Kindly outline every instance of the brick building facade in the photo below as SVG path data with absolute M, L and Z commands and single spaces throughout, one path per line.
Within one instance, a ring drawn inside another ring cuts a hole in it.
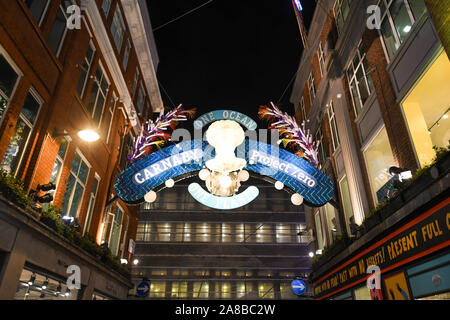
M 330 287 L 324 281 L 335 275 L 332 270 L 342 270 L 340 266 L 358 256 L 376 239 L 389 238 L 389 232 L 402 229 L 406 224 L 433 206 L 448 206 L 448 168 L 434 174 L 436 189 L 424 183 L 414 198 L 407 199 L 407 181 L 394 188 L 399 173 L 388 170 L 395 166 L 399 172 L 409 172 L 414 175 L 411 185 L 420 184 L 417 180 L 429 167 L 439 167 L 436 150 L 445 153 L 448 149 L 450 134 L 448 100 L 450 63 L 444 47 L 448 40 L 441 25 L 435 25 L 436 21 L 448 21 L 448 11 L 434 8 L 429 11 L 424 0 L 373 1 L 323 0 L 317 3 L 291 97 L 291 101 L 296 107 L 296 118 L 299 123 L 304 121 L 320 143 L 321 168 L 335 183 L 335 198 L 323 208 L 308 208 L 307 219 L 316 236 L 314 250 L 317 254 L 313 268 L 314 289 L 317 298 L 371 298 L 369 291 L 363 284 L 363 275 L 355 282 L 338 281 Z M 443 286 L 439 289 L 423 292 L 407 275 L 408 298 L 421 298 L 438 294 L 448 298 L 449 288 Z M 430 249 L 433 255 L 420 255 L 415 264 L 432 259 L 440 259 L 448 264 L 446 252 L 436 247 Z M 369 27 L 370 9 L 375 4 L 380 10 L 380 29 Z M 412 265 L 410 260 L 397 262 L 403 273 L 408 274 L 407 267 Z M 385 299 L 398 298 L 390 294 L 386 280 L 383 289 Z M 389 266 L 382 271 L 384 279 L 389 279 Z M 371 222 L 375 215 L 379 220 L 374 228 Z M 443 232 L 442 241 L 448 241 L 448 234 Z M 302 25 L 301 15 L 296 15 Z
M 82 234 L 89 234 L 99 244 L 106 244 L 117 257 L 131 261 L 132 255 L 129 244 L 136 236 L 138 210 L 119 201 L 111 202 L 114 197 L 113 183 L 117 175 L 127 167 L 127 147 L 140 128 L 140 122 L 151 117 L 163 107 L 156 77 L 158 59 L 146 2 L 141 0 L 44 1 L 2 0 L 0 4 L 0 116 L 0 149 L 1 169 L 22 180 L 27 193 L 48 182 L 56 183 L 52 204 L 61 210 L 61 215 L 78 219 Z M 5 241 L 0 248 L 4 257 L 0 266 L 0 298 L 14 298 L 21 274 L 17 270 L 30 272 L 31 264 L 46 275 L 53 273 L 55 278 L 68 276 L 54 271 L 52 257 L 39 259 L 22 251 L 21 259 L 15 260 L 15 246 L 2 237 Z M 125 298 L 130 282 L 124 279 L 108 287 L 119 287 L 109 292 L 103 291 L 103 296 L 111 298 Z M 84 290 L 76 298 L 90 299 L 96 287 L 92 278 L 82 283 Z M 94 142 L 84 142 L 77 133 L 86 129 L 95 130 L 101 138 Z M 80 11 L 79 28 L 68 28 L 74 17 L 77 7 Z M 14 224 L 18 233 L 27 232 L 25 227 Z M 5 229 L 13 228 L 6 219 L 1 221 Z

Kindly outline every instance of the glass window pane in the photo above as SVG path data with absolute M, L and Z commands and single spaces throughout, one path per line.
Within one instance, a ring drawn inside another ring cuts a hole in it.
M 405 5 L 404 0 L 394 0 L 390 8 L 390 12 L 400 41 L 402 43 L 406 36 L 409 32 L 411 30 L 412 24 L 411 20 Z
M 362 109 L 360 100 L 357 89 L 355 84 L 355 80 L 350 83 L 350 88 L 352 95 L 352 99 L 355 109 L 356 115 L 358 115 Z
M 390 59 L 393 57 L 399 46 L 394 36 L 394 35 L 389 19 L 386 17 L 382 23 L 381 28 L 381 32 L 387 52 Z
M 89 167 L 82 161 L 81 163 L 80 170 L 78 176 L 78 177 L 84 185 L 86 182 L 89 171 Z
M 7 97 L 5 98 L 9 98 L 11 94 L 16 82 L 18 78 L 18 75 L 6 60 L 3 55 L 0 54 L 0 93 L 2 93 Z
M 24 117 L 33 125 L 36 119 L 40 105 L 38 101 L 30 94 L 28 94 L 21 112 Z
M 61 211 L 63 215 L 67 215 L 68 211 L 69 200 L 70 200 L 73 190 L 75 183 L 75 178 L 71 173 L 68 180 L 68 181 L 66 185 L 66 188 L 62 204 L 61 209 Z
M 259 283 L 258 288 L 258 294 L 259 298 L 264 299 L 274 299 L 274 291 L 273 284 L 271 283 Z
M 48 39 L 48 43 L 56 54 L 58 50 L 66 29 L 66 18 L 63 12 L 62 8 L 61 7 L 58 11 L 57 15 L 49 35 Z
M 62 165 L 61 161 L 57 159 L 55 162 L 54 167 L 52 171 L 51 177 L 50 180 L 51 183 L 55 183 L 60 171 Z
M 408 0 L 409 5 L 413 13 L 414 17 L 415 20 L 417 21 L 423 14 L 426 10 L 426 8 L 425 4 L 423 0 Z
M 25 3 L 29 8 L 33 17 L 37 23 L 40 23 L 41 18 L 47 5 L 48 0 L 25 0 Z
M 77 217 L 79 208 L 82 198 L 84 190 L 83 186 L 81 184 L 77 183 L 76 186 L 72 202 L 69 214 L 72 217 Z
M 79 153 L 75 153 L 74 158 L 72 162 L 71 171 L 76 175 L 78 175 L 79 169 L 81 162 L 81 157 L 77 154 Z
M 349 223 L 350 223 L 350 219 L 353 215 L 352 203 L 351 202 L 350 193 L 348 184 L 347 177 L 345 177 L 340 181 L 339 186 L 343 205 L 343 209 L 345 217 L 347 229 L 347 234 L 350 234 Z
M 94 116 L 93 114 L 93 119 L 95 123 L 99 124 L 102 113 L 105 100 L 104 96 L 101 94 L 99 94 L 99 95 L 95 109 Z
M 166 284 L 165 282 L 151 281 L 150 288 L 150 292 L 149 297 L 152 298 L 164 298 L 165 296 Z
M 64 160 L 66 153 L 68 145 L 68 141 L 67 139 L 63 137 L 61 140 L 60 145 L 58 152 L 58 156 L 63 160 Z
M 360 67 L 357 72 L 357 78 L 358 86 L 362 103 L 364 105 L 367 100 L 369 96 L 369 94 L 362 67 Z
M 20 118 L 19 118 L 13 135 L 10 141 L 9 145 L 7 149 L 1 165 L 2 169 L 8 172 L 13 173 L 17 170 L 19 163 L 21 157 L 26 146 L 27 141 L 31 130 L 29 126 Z
M 316 235 L 318 236 L 316 236 L 318 244 L 318 249 L 323 249 L 324 245 L 323 244 L 322 225 L 321 227 L 320 215 L 318 211 L 315 215 L 315 219 Z

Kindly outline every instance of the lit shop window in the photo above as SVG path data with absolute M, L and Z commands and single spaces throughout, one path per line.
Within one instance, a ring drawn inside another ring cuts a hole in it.
M 381 9 L 382 21 L 380 32 L 382 36 L 389 59 L 393 57 L 411 30 L 415 22 L 423 15 L 426 10 L 425 4 L 423 0 L 380 0 L 379 5 Z
M 65 192 L 61 208 L 61 212 L 63 216 L 78 217 L 79 209 L 84 192 L 85 188 L 86 181 L 89 173 L 89 166 L 83 159 L 78 152 L 76 152 L 73 159 L 69 178 L 67 183 Z
M 349 185 L 348 186 L 348 181 L 346 176 L 345 176 L 340 180 L 339 185 L 339 187 L 341 196 L 341 200 L 343 205 L 343 209 L 346 223 L 347 233 L 348 234 L 350 234 L 350 227 L 349 229 L 350 220 L 353 219 L 354 215 L 351 201 Z
M 58 55 L 61 49 L 62 44 L 67 32 L 67 9 L 69 4 L 71 3 L 62 1 L 58 9 L 57 14 L 51 29 L 47 40 L 51 48 L 57 56 Z
M 0 52 L 0 119 L 1 119 L 8 105 L 10 99 L 18 81 L 19 77 L 17 73 Z
M 336 0 L 333 10 L 339 34 L 341 32 L 347 18 L 349 14 L 350 8 L 350 6 L 353 0 Z
M 171 297 L 174 298 L 187 298 L 188 296 L 188 283 L 186 282 L 172 282 Z
M 6 171 L 15 175 L 17 172 L 29 140 L 34 125 L 38 115 L 41 104 L 37 98 L 37 95 L 30 91 L 26 98 L 20 114 L 13 134 L 1 164 L 1 168 Z
M 151 281 L 150 286 L 150 290 L 149 297 L 152 298 L 165 298 L 166 282 Z
M 273 226 L 269 225 L 262 224 L 256 227 L 256 242 L 261 243 L 268 243 L 273 242 L 272 231 L 272 227 Z
M 370 186 L 372 191 L 373 198 L 376 203 L 379 203 L 383 197 L 376 193 L 393 177 L 389 174 L 388 170 L 391 166 L 395 166 L 395 164 L 386 129 L 383 127 L 372 142 L 366 149 L 363 154 L 365 159 L 366 164 L 369 177 Z
M 317 211 L 314 216 L 315 222 L 316 232 L 316 236 L 318 249 L 323 249 L 324 247 L 322 230 L 322 226 L 321 222 L 320 213 L 321 212 Z
M 258 285 L 258 297 L 261 299 L 274 299 L 275 294 L 274 293 L 274 288 L 272 283 L 270 283 L 260 282 Z
M 361 44 L 360 44 L 347 70 L 347 75 L 355 113 L 357 117 L 358 116 L 365 104 L 370 95 L 374 92 L 374 87 L 372 78 L 366 56 Z
M 354 294 L 355 300 L 372 300 L 371 297 L 370 290 L 367 285 L 364 285 L 354 290 Z
M 193 285 L 193 298 L 196 299 L 205 299 L 209 297 L 209 283 L 207 282 L 194 282 Z
M 276 227 L 276 242 L 279 243 L 291 243 L 292 241 L 291 225 L 285 224 L 277 224 Z
M 421 167 L 428 165 L 435 158 L 435 151 L 432 147 L 448 147 L 450 138 L 450 115 L 448 94 L 450 91 L 450 63 L 445 52 L 442 51 L 414 87 L 411 92 L 402 103 L 402 107 L 413 143 L 417 157 Z
M 86 217 L 83 230 L 83 234 L 87 233 L 89 230 L 90 225 L 95 205 L 95 202 L 97 194 L 100 179 L 96 174 L 93 181 L 90 195 L 88 208 Z
M 331 298 L 330 300 L 353 300 L 352 292 L 351 291 L 347 291 L 347 292 L 337 295 Z
M 236 298 L 242 298 L 246 296 L 246 285 L 248 285 L 244 282 L 238 282 L 236 285 Z
M 222 299 L 227 299 L 231 298 L 231 284 L 228 282 L 216 282 L 215 285 L 215 298 Z
M 117 5 L 116 8 L 111 26 L 111 33 L 118 52 L 120 52 L 122 47 L 122 44 L 125 32 L 125 25 L 123 17 L 119 5 Z
M 50 0 L 24 0 L 24 2 L 28 7 L 33 17 L 38 25 L 40 26 L 44 17 L 44 15 L 48 7 L 49 1 Z
M 155 241 L 168 242 L 170 241 L 171 229 L 171 224 L 167 223 L 161 223 L 157 225 L 157 229 L 158 233 Z
M 207 270 L 195 270 L 193 273 L 193 275 L 200 277 L 205 277 L 210 275 L 210 272 Z
M 59 278 L 38 272 L 34 271 L 35 270 L 25 268 L 22 271 L 14 299 L 17 300 L 77 300 L 78 296 L 78 289 L 71 289 L 67 288 L 65 279 Z
M 210 240 L 211 227 L 209 224 L 203 223 L 205 224 L 198 224 L 196 228 L 196 234 L 195 241 L 198 242 L 209 242 Z
M 108 91 L 109 89 L 109 85 L 108 81 L 105 76 L 100 64 L 97 68 L 93 85 L 91 91 L 90 97 L 87 106 L 87 108 L 93 119 L 98 126 L 100 123 L 104 108 Z
M 77 91 L 80 97 L 83 97 L 85 91 L 86 85 L 88 81 L 91 68 L 93 60 L 95 53 L 95 49 L 94 49 L 92 44 L 90 43 L 87 50 L 84 60 L 83 64 L 80 67 L 80 76 L 77 88 Z
M 110 8 L 111 6 L 112 0 L 103 0 L 102 3 L 102 9 L 106 17 L 108 17 Z

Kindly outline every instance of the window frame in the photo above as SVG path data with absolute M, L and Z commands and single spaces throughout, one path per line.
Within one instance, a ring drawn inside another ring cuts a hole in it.
M 340 142 L 337 124 L 336 115 L 334 108 L 334 103 L 332 99 L 329 103 L 329 106 L 327 110 L 328 115 L 329 125 L 331 133 L 333 149 L 335 152 L 340 145 Z M 334 132 L 333 127 L 333 123 L 336 130 L 336 132 Z M 336 133 L 336 138 L 335 136 Z
M 57 50 L 54 53 L 58 59 L 61 52 L 68 30 L 66 26 L 64 29 L 64 31 L 60 39 Z M 62 1 L 61 3 L 58 7 L 58 12 L 60 9 L 65 18 L 66 22 L 66 24 L 68 19 L 67 12 L 64 10 L 63 3 Z M 50 32 L 52 30 L 56 20 L 57 15 L 56 15 L 51 28 L 50 27 Z M 47 38 L 47 43 L 48 41 L 48 36 Z M 50 49 L 52 49 L 51 46 Z M 52 52 L 54 51 L 52 50 L 51 50 Z
M 105 107 L 108 101 L 109 95 L 111 88 L 111 82 L 108 77 L 101 61 L 99 61 L 97 68 L 94 75 L 93 74 L 94 80 L 92 81 L 97 82 L 98 89 L 93 107 L 92 112 L 89 111 L 89 106 L 87 110 L 90 115 L 92 120 L 96 125 L 98 130 L 101 126 L 105 110 Z M 94 118 L 95 112 L 97 111 L 97 107 L 98 101 L 100 94 L 103 94 L 101 83 L 104 80 L 107 84 L 106 92 L 104 92 L 104 99 L 102 107 L 101 105 L 101 109 L 100 117 L 97 124 Z M 100 67 L 102 74 L 102 78 L 100 82 L 97 78 L 97 72 Z M 92 87 L 89 95 L 93 94 Z M 90 100 L 90 96 L 87 102 L 88 107 Z
M 119 3 L 117 3 L 109 30 L 112 36 L 114 44 L 116 49 L 119 54 L 122 50 L 126 32 L 127 30 L 125 21 L 120 7 Z M 115 37 L 119 35 L 118 33 L 119 29 L 122 32 L 120 42 L 120 44 L 116 43 L 119 41 Z M 113 25 L 114 27 L 115 32 L 113 32 Z M 119 24 L 118 26 L 116 23 L 117 21 Z M 116 21 L 116 17 L 117 15 L 117 19 Z
M 318 51 L 317 52 L 319 63 L 320 73 L 322 77 L 324 76 L 325 72 L 325 53 L 324 53 L 321 41 L 319 41 Z
M 2 125 L 5 118 L 4 116 L 9 110 L 10 105 L 11 101 L 14 97 L 17 90 L 19 84 L 24 74 L 14 61 L 0 43 L 0 54 L 5 60 L 11 68 L 16 73 L 17 77 L 17 78 L 13 86 L 9 97 L 8 95 L 7 97 L 6 93 L 2 92 L 0 88 L 0 96 L 7 101 L 7 103 L 2 116 L 0 116 L 0 126 Z
M 312 71 L 311 71 L 308 78 L 308 89 L 310 98 L 311 106 L 313 106 L 315 98 L 316 98 L 316 90 L 314 80 L 315 82 L 314 76 Z
M 86 211 L 86 215 L 83 228 L 82 235 L 84 235 L 89 232 L 89 229 L 92 222 L 92 217 L 96 202 L 98 193 L 99 185 L 100 187 L 101 180 L 100 176 L 95 172 L 94 175 L 94 179 L 92 183 L 87 210 Z M 92 188 L 94 184 L 94 181 L 97 181 L 97 186 L 94 194 Z
M 43 11 L 42 12 L 41 16 L 37 22 L 34 18 L 33 16 L 33 19 L 39 27 L 41 27 L 44 20 L 48 11 L 50 4 L 50 0 L 44 0 L 47 1 L 47 2 L 45 6 Z M 31 11 L 27 4 L 26 5 L 25 0 L 23 0 L 24 3 L 27 8 L 28 6 L 29 11 L 30 11 L 30 15 L 32 16 Z M 39 0 L 41 1 L 43 0 Z
M 80 68 L 82 68 L 84 63 L 86 62 L 88 64 L 88 68 L 86 72 L 86 77 L 84 81 L 83 87 L 81 91 L 81 93 L 79 93 L 80 99 L 84 99 L 86 92 L 86 88 L 90 78 L 92 75 L 92 67 L 94 64 L 94 62 L 96 54 L 96 50 L 95 46 L 92 41 L 93 40 L 90 40 L 88 49 L 86 52 L 88 51 L 90 46 L 92 53 L 91 61 L 89 63 L 86 55 L 86 53 L 84 59 L 83 64 L 79 64 Z M 77 92 L 78 94 L 78 89 Z

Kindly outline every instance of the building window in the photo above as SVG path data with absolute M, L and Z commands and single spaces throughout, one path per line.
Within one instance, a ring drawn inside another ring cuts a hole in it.
M 328 236 L 331 242 L 333 242 L 336 238 L 337 234 L 336 223 L 336 216 L 334 208 L 330 203 L 328 203 L 324 206 L 325 210 L 325 213 L 327 222 L 327 226 Z
M 39 26 L 41 25 L 45 12 L 47 9 L 49 2 L 49 0 L 24 0 L 24 2 L 28 7 L 34 19 Z
M 193 285 L 193 298 L 196 299 L 205 299 L 209 297 L 209 286 L 208 282 L 194 282 Z
M 353 0 L 336 0 L 335 4 L 333 9 L 336 22 L 336 25 L 339 33 L 341 33 L 346 20 L 348 16 L 350 11 L 350 7 Z
M 112 254 L 117 256 L 118 252 L 120 239 L 122 228 L 122 223 L 123 215 L 124 211 L 122 209 L 118 204 L 115 211 L 113 222 L 112 225 L 111 235 L 108 247 L 109 247 L 112 253 Z
M 88 233 L 95 205 L 95 202 L 97 194 L 100 178 L 96 175 L 95 174 L 94 180 L 92 184 L 92 187 L 89 199 L 89 203 L 86 217 L 83 230 L 83 234 Z
M 292 240 L 291 225 L 287 224 L 277 224 L 276 227 L 276 242 L 279 243 L 289 243 L 293 242 Z
M 1 164 L 2 169 L 10 173 L 15 175 L 19 167 L 33 129 L 41 104 L 30 90 L 26 98 L 20 114 L 13 134 Z
M 123 40 L 125 32 L 125 25 L 123 17 L 118 4 L 116 8 L 111 26 L 111 33 L 118 51 L 119 52 L 121 51 L 122 45 Z
M 333 101 L 330 101 L 328 112 L 329 124 L 331 132 L 332 140 L 333 150 L 336 150 L 340 144 L 340 143 L 337 126 Z
M 316 232 L 317 245 L 318 247 L 316 248 L 321 250 L 324 248 L 324 244 L 322 230 L 322 226 L 321 222 L 320 213 L 321 212 L 317 211 L 314 216 Z
M 172 286 L 171 295 L 172 298 L 187 298 L 188 296 L 188 283 L 186 282 L 172 282 Z
M 354 215 L 351 200 L 349 187 L 347 177 L 345 176 L 340 180 L 339 185 L 339 187 L 344 214 L 345 217 L 347 234 L 351 234 L 349 226 L 351 220 L 354 219 Z
M 275 294 L 274 293 L 274 288 L 272 283 L 268 283 L 262 282 L 264 283 L 259 283 L 258 288 L 258 297 L 261 299 L 274 299 Z
M 91 44 L 89 44 L 85 58 L 83 63 L 80 67 L 81 71 L 80 74 L 79 83 L 78 81 L 77 91 L 80 97 L 83 97 L 88 80 L 92 63 L 94 56 L 95 51 L 94 50 Z
M 269 243 L 273 242 L 272 231 L 272 226 L 267 224 L 262 224 L 256 227 L 256 242 L 259 243 Z
M 347 75 L 354 108 L 356 116 L 358 116 L 368 98 L 374 91 L 374 87 L 372 78 L 369 67 L 367 61 L 366 56 L 361 43 L 358 47 L 353 59 L 350 64 L 347 70 Z
M 152 298 L 165 298 L 166 282 L 152 281 L 151 282 L 150 286 L 150 290 L 149 297 Z
M 216 282 L 215 287 L 215 297 L 219 299 L 230 299 L 231 297 L 231 284 L 228 282 Z
M 280 293 L 281 299 L 296 299 L 297 296 L 292 292 L 291 283 L 280 283 Z
M 156 241 L 165 242 L 170 242 L 171 228 L 171 224 L 167 223 L 160 223 L 158 224 L 157 225 L 157 234 Z
M 94 83 L 92 88 L 89 100 L 87 106 L 87 108 L 92 117 L 92 118 L 97 125 L 100 125 L 107 94 L 109 88 L 109 84 L 100 65 L 99 65 L 96 72 L 95 77 Z
M 61 208 L 61 212 L 63 216 L 78 217 L 79 213 L 80 206 L 83 196 L 87 179 L 89 172 L 89 166 L 83 159 L 78 152 L 76 152 L 73 159 L 69 177 L 66 188 Z
M 1 119 L 8 105 L 9 99 L 10 99 L 18 81 L 19 76 L 15 70 L 12 67 L 0 52 L 0 119 Z
M 136 68 L 135 76 L 134 76 L 132 88 L 132 95 L 134 98 L 134 94 L 135 95 L 138 83 L 140 74 L 138 68 Z
M 110 102 L 108 112 L 109 110 L 109 121 L 107 134 L 106 143 L 109 144 L 111 133 L 114 117 L 114 113 L 117 99 L 114 94 L 113 95 Z
M 103 0 L 102 5 L 102 9 L 106 17 L 108 17 L 112 1 L 113 0 Z
M 450 138 L 450 119 L 448 97 L 450 78 L 450 62 L 446 55 L 445 51 L 441 51 L 423 75 L 413 87 L 411 91 L 401 104 L 403 113 L 406 121 L 418 161 L 421 167 L 428 165 L 432 162 L 436 154 L 433 147 L 448 147 Z
M 62 137 L 54 166 L 52 172 L 51 177 L 49 182 L 54 183 L 56 184 L 59 179 L 62 169 L 61 171 L 65 158 L 69 142 L 65 137 Z
M 393 57 L 411 30 L 414 24 L 423 14 L 426 10 L 425 4 L 423 0 L 381 0 L 379 5 L 381 9 L 382 19 L 381 29 L 380 32 L 383 39 L 387 54 L 389 59 Z
M 377 135 L 370 145 L 363 152 L 367 168 L 373 198 L 376 203 L 379 203 L 384 197 L 376 194 L 392 177 L 387 170 L 395 164 L 386 130 L 384 127 Z
M 320 71 L 322 78 L 325 72 L 325 57 L 321 42 L 319 42 L 318 52 L 318 56 Z
M 139 88 L 137 102 L 137 110 L 139 115 L 142 116 L 143 116 L 144 106 L 146 96 L 145 92 L 142 81 L 141 84 Z
M 58 55 L 63 41 L 67 31 L 67 13 L 68 2 L 61 2 L 54 22 L 48 37 L 48 41 L 50 46 L 56 55 Z
M 312 107 L 316 94 L 316 90 L 314 82 L 314 77 L 312 72 L 311 72 L 308 79 L 308 86 L 310 98 L 311 104 Z
M 128 37 L 126 44 L 124 52 L 122 64 L 125 71 L 126 69 L 127 71 L 127 67 L 130 53 L 131 49 L 131 45 L 130 40 Z
M 372 300 L 371 297 L 370 290 L 367 285 L 364 285 L 354 290 L 354 294 L 355 300 Z
M 305 105 L 304 97 L 302 96 L 300 103 L 300 108 L 302 116 L 302 121 L 307 122 L 306 106 Z
M 321 128 L 319 128 L 316 134 L 316 140 L 319 144 L 318 149 L 319 153 L 318 156 L 321 168 L 322 167 L 324 166 L 326 162 L 327 156 L 324 146 L 323 141 L 323 134 Z

